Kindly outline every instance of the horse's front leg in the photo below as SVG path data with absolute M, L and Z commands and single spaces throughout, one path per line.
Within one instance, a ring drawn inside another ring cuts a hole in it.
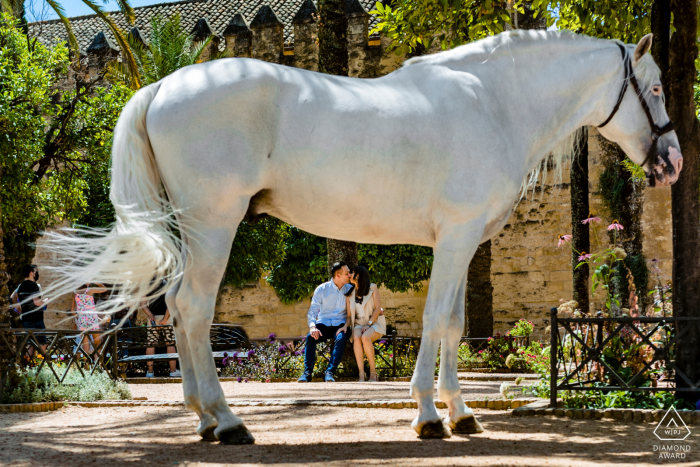
M 456 300 L 463 300 L 468 266 L 477 248 L 481 235 L 481 230 L 470 229 L 463 226 L 457 226 L 441 231 L 442 239 L 438 241 L 434 251 L 434 260 L 429 291 L 423 318 L 423 336 L 415 371 L 411 381 L 411 395 L 418 403 L 419 414 L 411 425 L 421 438 L 443 438 L 451 436 L 451 430 L 443 421 L 436 409 L 433 399 L 435 365 L 439 343 L 446 334 Z
M 465 312 L 465 293 L 466 283 L 464 280 L 456 298 L 449 321 L 449 325 L 446 333 L 442 340 L 441 349 L 440 369 L 438 381 L 438 397 L 448 405 L 448 415 L 443 422 L 455 433 L 465 433 L 469 434 L 480 433 L 484 431 L 482 426 L 474 416 L 473 411 L 467 407 L 462 398 L 458 375 L 458 352 L 461 336 L 464 328 Z

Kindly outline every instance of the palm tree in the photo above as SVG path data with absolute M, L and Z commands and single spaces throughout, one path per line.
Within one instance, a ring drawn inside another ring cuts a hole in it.
M 137 89 L 141 86 L 137 69 L 136 61 L 130 48 L 125 34 L 105 11 L 102 7 L 92 0 L 82 0 L 85 4 L 93 10 L 98 17 L 104 21 L 112 33 L 120 48 L 123 56 L 123 60 L 129 73 L 130 84 L 132 88 Z M 46 0 L 47 4 L 52 8 L 65 27 L 68 35 L 68 40 L 70 48 L 79 56 L 79 46 L 74 34 L 69 20 L 66 16 L 63 6 L 55 0 Z M 0 0 L 0 10 L 8 13 L 18 18 L 24 19 L 24 8 L 22 0 Z M 134 11 L 128 0 L 116 0 L 122 13 L 124 14 L 129 24 L 133 24 L 135 16 Z
M 128 43 L 133 52 L 141 85 L 145 86 L 156 82 L 179 69 L 199 62 L 202 54 L 212 39 L 212 36 L 201 42 L 196 42 L 193 34 L 187 34 L 181 27 L 180 13 L 176 13 L 166 21 L 161 16 L 156 15 L 151 18 L 151 33 L 147 44 L 141 37 L 135 28 L 128 36 Z M 121 62 L 112 62 L 108 68 L 107 78 L 113 81 L 119 81 L 129 85 L 130 70 Z M 210 59 L 215 59 L 223 57 L 224 53 L 211 55 Z

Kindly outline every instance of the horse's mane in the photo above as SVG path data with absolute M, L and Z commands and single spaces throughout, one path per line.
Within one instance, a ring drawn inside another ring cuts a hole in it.
M 473 42 L 459 46 L 453 49 L 443 51 L 433 54 L 411 58 L 403 63 L 404 67 L 417 64 L 439 64 L 451 61 L 459 61 L 463 63 L 476 63 L 488 61 L 498 49 L 505 48 L 509 51 L 509 47 L 516 47 L 535 43 L 539 45 L 543 42 L 555 40 L 559 43 L 564 42 L 594 43 L 603 44 L 610 41 L 602 39 L 577 34 L 567 30 L 555 31 L 531 30 L 511 30 Z
M 488 38 L 434 54 L 416 57 L 405 61 L 403 67 L 420 64 L 439 65 L 457 61 L 463 64 L 476 63 L 484 63 L 493 58 L 500 47 L 509 55 L 519 47 L 535 44 L 541 46 L 545 42 L 554 40 L 558 43 L 575 43 L 602 48 L 615 43 L 624 45 L 631 56 L 634 52 L 634 46 L 625 44 L 618 40 L 609 40 L 580 35 L 567 30 L 554 31 L 512 30 Z M 529 190 L 533 191 L 539 182 L 544 186 L 549 170 L 553 172 L 555 184 L 561 183 L 563 167 L 568 162 L 575 160 L 580 150 L 579 140 L 584 128 L 580 128 L 563 140 L 547 155 L 535 167 L 524 179 L 521 188 L 521 200 Z M 660 70 L 649 53 L 634 64 L 634 72 L 644 94 L 650 93 L 652 85 L 659 83 Z M 620 67 L 624 63 L 620 59 Z

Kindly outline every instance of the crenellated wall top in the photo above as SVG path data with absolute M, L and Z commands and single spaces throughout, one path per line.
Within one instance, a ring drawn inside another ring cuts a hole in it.
M 128 25 L 121 11 L 109 13 L 117 25 L 125 31 L 129 31 L 135 28 L 141 37 L 147 41 L 150 34 L 150 21 L 153 16 L 158 15 L 167 18 L 179 12 L 181 16 L 181 24 L 184 29 L 195 33 L 198 39 L 206 34 L 207 28 L 215 36 L 237 35 L 246 32 L 243 28 L 260 27 L 275 27 L 282 26 L 284 42 L 290 44 L 294 42 L 294 25 L 315 21 L 317 6 L 313 0 L 191 0 L 158 4 L 135 8 L 135 25 Z M 87 53 L 87 49 L 99 33 L 103 33 L 105 40 L 114 42 L 114 37 L 101 19 L 94 15 L 69 18 L 82 53 Z M 29 24 L 30 35 L 39 39 L 44 45 L 51 46 L 68 39 L 64 25 L 58 20 L 48 20 Z M 369 30 L 376 24 L 377 18 L 366 13 L 374 9 L 375 0 L 347 0 L 346 13 L 350 16 L 369 16 Z

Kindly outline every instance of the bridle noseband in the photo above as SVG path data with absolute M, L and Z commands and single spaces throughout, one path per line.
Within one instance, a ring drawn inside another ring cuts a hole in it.
M 658 150 L 658 141 L 661 136 L 674 130 L 675 128 L 671 120 L 662 127 L 658 126 L 652 116 L 648 104 L 643 96 L 641 92 L 640 87 L 633 70 L 631 60 L 627 51 L 624 45 L 617 43 L 621 51 L 624 64 L 624 71 L 625 75 L 622 88 L 617 101 L 610 115 L 598 128 L 603 127 L 609 123 L 618 111 L 629 84 L 631 82 L 646 116 L 651 128 L 651 133 L 652 143 L 645 159 L 641 165 L 644 166 L 649 162 L 653 162 L 659 155 Z M 674 173 L 675 169 L 666 155 L 660 155 L 666 164 L 666 169 L 670 174 Z M 647 175 L 651 186 L 655 185 L 655 177 L 652 177 L 653 169 Z

